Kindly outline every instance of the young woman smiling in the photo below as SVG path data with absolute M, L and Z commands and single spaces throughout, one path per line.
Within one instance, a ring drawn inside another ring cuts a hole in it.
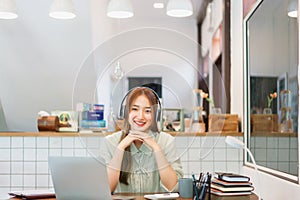
M 178 181 L 183 175 L 181 163 L 176 151 L 175 138 L 165 132 L 159 132 L 157 125 L 157 119 L 161 109 L 157 94 L 152 89 L 145 87 L 138 87 L 133 89 L 125 96 L 126 102 L 124 112 L 124 126 L 122 131 L 113 134 L 105 137 L 101 150 L 102 155 L 106 161 L 110 188 L 112 192 L 156 192 L 168 192 L 177 190 Z

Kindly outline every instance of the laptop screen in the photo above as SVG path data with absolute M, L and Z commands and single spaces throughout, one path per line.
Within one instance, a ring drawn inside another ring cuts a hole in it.
M 111 195 L 110 190 L 106 168 L 104 160 L 98 159 L 91 157 L 49 157 L 49 165 L 51 173 L 54 188 L 57 200 L 67 200 L 71 199 L 78 200 L 87 199 L 91 200 L 98 199 L 112 199 Z

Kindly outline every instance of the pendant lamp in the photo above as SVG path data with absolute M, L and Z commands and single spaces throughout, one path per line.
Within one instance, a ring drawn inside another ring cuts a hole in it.
M 293 18 L 297 18 L 297 13 L 298 15 L 297 10 L 297 4 L 296 0 L 292 0 L 288 5 L 288 16 Z
M 133 11 L 133 7 L 130 0 L 110 0 L 110 1 L 107 7 L 107 16 L 113 18 L 128 18 L 133 17 L 134 13 Z
M 50 8 L 49 16 L 53 18 L 60 19 L 72 19 L 76 17 L 75 12 L 74 5 L 72 1 L 73 0 L 53 0 L 52 4 Z
M 193 13 L 193 8 L 191 0 L 169 0 L 168 4 L 167 5 L 167 15 L 173 17 L 187 17 L 192 15 Z
M 17 12 L 15 1 L 13 0 L 0 0 L 0 19 L 16 19 L 18 16 L 16 10 Z

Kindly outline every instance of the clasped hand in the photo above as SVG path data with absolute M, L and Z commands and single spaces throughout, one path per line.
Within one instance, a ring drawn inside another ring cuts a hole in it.
M 156 142 L 153 137 L 152 137 L 147 133 L 144 132 L 131 130 L 127 136 L 121 141 L 119 145 L 124 149 L 129 146 L 132 142 L 137 141 L 144 143 L 150 147 L 153 151 L 156 151 L 160 149 L 159 145 Z

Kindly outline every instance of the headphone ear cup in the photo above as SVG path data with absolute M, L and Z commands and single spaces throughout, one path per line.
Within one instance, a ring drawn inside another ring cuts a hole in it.
M 125 114 L 126 106 L 125 105 L 121 105 L 118 118 L 121 119 L 125 119 Z
M 156 121 L 160 121 L 161 119 L 161 109 L 159 108 L 157 108 L 157 112 Z

